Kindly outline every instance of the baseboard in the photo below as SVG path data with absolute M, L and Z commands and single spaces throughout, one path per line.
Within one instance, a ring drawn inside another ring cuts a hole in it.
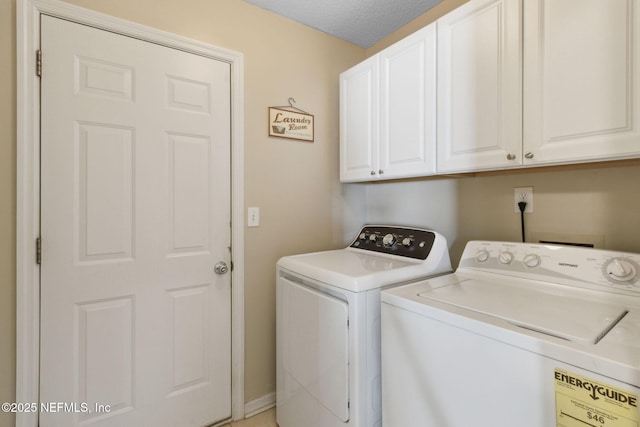
M 268 394 L 249 402 L 245 403 L 245 418 L 248 418 L 262 412 L 272 408 L 276 406 L 276 393 L 274 392 Z

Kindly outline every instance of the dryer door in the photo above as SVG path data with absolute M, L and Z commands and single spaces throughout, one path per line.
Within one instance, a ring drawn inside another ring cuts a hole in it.
M 349 421 L 348 320 L 348 304 L 344 301 L 333 297 L 283 277 L 279 277 L 281 289 L 280 298 L 281 322 L 282 366 L 285 378 L 284 393 L 289 399 L 300 393 L 308 393 L 333 414 L 344 422 Z

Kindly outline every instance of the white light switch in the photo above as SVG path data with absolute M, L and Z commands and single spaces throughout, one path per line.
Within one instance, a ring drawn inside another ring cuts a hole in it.
M 249 207 L 248 210 L 248 227 L 259 227 L 260 217 L 259 207 Z

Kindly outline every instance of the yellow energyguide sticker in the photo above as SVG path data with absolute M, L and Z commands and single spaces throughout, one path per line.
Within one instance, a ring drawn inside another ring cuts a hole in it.
M 564 370 L 555 369 L 556 423 L 556 427 L 640 427 L 640 412 L 638 408 L 638 395 Z

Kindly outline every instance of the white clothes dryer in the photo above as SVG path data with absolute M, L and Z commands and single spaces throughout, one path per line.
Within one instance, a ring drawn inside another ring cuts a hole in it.
M 384 291 L 381 296 L 383 425 L 409 427 L 552 427 L 636 427 L 640 425 L 638 402 L 640 391 L 640 255 L 584 248 L 518 243 L 476 241 L 468 243 L 455 273 Z
M 372 427 L 381 425 L 380 388 L 380 293 L 381 289 L 451 272 L 450 261 L 446 239 L 435 231 L 404 227 L 366 225 L 349 247 L 343 249 L 283 257 L 277 263 L 277 318 L 276 323 L 277 345 L 277 421 L 280 427 Z

